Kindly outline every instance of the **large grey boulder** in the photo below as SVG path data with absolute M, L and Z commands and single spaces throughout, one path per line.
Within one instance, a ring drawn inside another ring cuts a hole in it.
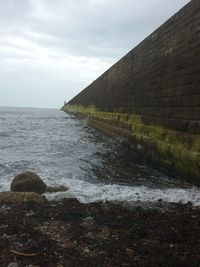
M 43 181 L 36 173 L 28 171 L 29 172 L 24 172 L 17 175 L 13 180 L 10 187 L 11 191 L 16 192 L 35 192 L 41 194 L 42 194 L 47 191 L 46 190 L 47 186 L 46 185 Z

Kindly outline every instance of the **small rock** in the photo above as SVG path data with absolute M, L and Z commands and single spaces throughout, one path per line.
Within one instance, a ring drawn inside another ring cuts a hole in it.
M 107 226 L 104 226 L 101 230 L 101 231 L 98 236 L 99 236 L 99 238 L 103 239 L 108 237 L 109 236 L 111 231 L 110 230 Z
M 94 228 L 94 224 L 95 222 L 94 218 L 89 216 L 90 217 L 87 217 L 82 220 L 82 224 L 81 225 L 89 229 L 93 229 Z
M 4 229 L 10 227 L 7 225 L 2 225 L 1 224 L 0 229 Z
M 95 240 L 96 238 L 95 234 L 91 232 L 89 232 L 86 234 L 86 238 L 88 238 L 92 240 Z
M 20 266 L 16 263 L 11 263 L 6 267 L 18 267 Z
M 26 213 L 26 216 L 29 217 L 33 216 L 35 213 L 31 210 L 30 212 Z
M 88 217 L 87 217 L 83 219 L 83 223 L 88 224 L 94 224 L 94 218 L 90 216 Z
M 47 192 L 51 193 L 56 192 L 64 192 L 70 190 L 68 188 L 62 185 L 57 185 L 59 186 L 47 186 L 46 191 Z
M 137 150 L 142 150 L 143 148 L 144 147 L 140 144 L 137 145 Z
M 83 251 L 83 252 L 88 254 L 89 252 L 90 254 L 90 251 L 88 247 L 86 247 Z

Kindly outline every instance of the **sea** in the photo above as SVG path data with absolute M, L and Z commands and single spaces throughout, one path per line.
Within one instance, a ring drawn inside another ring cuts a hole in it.
M 60 110 L 52 109 L 18 108 L 0 107 L 0 191 L 9 191 L 11 182 L 15 175 L 25 171 L 31 171 L 35 172 L 49 185 L 63 185 L 70 189 L 66 192 L 44 194 L 48 200 L 58 200 L 73 197 L 84 203 L 100 201 L 110 201 L 130 204 L 139 203 L 155 203 L 159 202 L 176 203 L 185 203 L 190 202 L 194 206 L 200 206 L 200 188 L 185 183 L 183 179 L 167 176 L 153 168 L 140 161 L 137 155 L 132 153 L 128 147 L 118 141 L 111 138 L 103 134 L 92 128 L 86 127 L 85 122 Z

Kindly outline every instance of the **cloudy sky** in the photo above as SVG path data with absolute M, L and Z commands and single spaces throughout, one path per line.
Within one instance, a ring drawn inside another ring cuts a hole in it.
M 188 2 L 190 0 L 0 0 L 0 106 L 46 107 L 60 108 L 65 100 L 69 100 L 88 85 L 125 54 Z

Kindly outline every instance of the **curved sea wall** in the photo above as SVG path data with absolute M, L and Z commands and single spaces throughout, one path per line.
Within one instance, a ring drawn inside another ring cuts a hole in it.
M 96 80 L 79 94 L 62 107 L 64 111 L 87 117 L 88 124 L 106 133 L 121 138 L 129 143 L 131 147 L 150 161 L 170 171 L 178 174 L 190 181 L 200 185 L 200 55 L 200 4 L 199 0 L 193 0 L 182 9 L 115 64 Z

